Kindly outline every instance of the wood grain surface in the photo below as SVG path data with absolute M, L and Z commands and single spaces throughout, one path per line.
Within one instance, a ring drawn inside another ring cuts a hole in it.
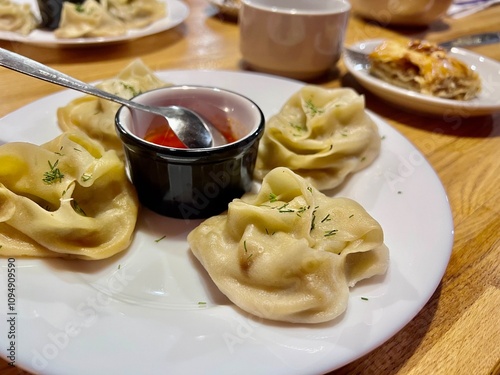
M 367 107 L 382 117 L 421 150 L 438 174 L 448 194 L 455 226 L 455 238 L 451 260 L 442 281 L 430 300 L 415 318 L 399 332 L 372 352 L 344 367 L 333 371 L 330 375 L 353 374 L 414 375 L 429 374 L 500 375 L 500 265 L 500 113 L 490 116 L 472 118 L 465 116 L 427 117 L 407 112 L 389 105 L 361 88 L 339 62 L 338 69 L 314 83 L 327 87 L 351 86 L 366 95 Z M 25 44 L 0 41 L 0 47 L 25 55 L 85 81 L 93 81 L 112 77 L 133 59 L 140 58 L 154 70 L 177 69 L 202 69 L 243 70 L 238 44 L 239 34 L 237 21 L 225 19 L 206 0 L 189 0 L 190 15 L 183 24 L 162 33 L 126 43 L 103 47 L 55 49 L 38 47 Z M 387 27 L 351 16 L 346 37 L 346 44 L 365 39 L 403 35 L 440 42 L 463 35 L 484 31 L 498 31 L 500 27 L 500 5 L 462 19 L 443 19 L 425 28 L 415 29 Z M 0 117 L 35 100 L 61 89 L 0 67 Z M 500 61 L 500 44 L 473 48 L 473 51 L 493 59 Z M 10 375 L 26 373 L 0 360 L 0 374 Z M 500 82 L 493 83 L 500 88 Z

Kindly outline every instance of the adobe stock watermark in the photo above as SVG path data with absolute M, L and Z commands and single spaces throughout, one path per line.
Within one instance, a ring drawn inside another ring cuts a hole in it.
M 255 314 L 246 313 L 245 316 L 239 316 L 232 321 L 232 327 L 231 331 L 223 332 L 223 338 L 226 346 L 230 354 L 234 354 L 237 349 L 240 345 L 244 345 L 247 340 L 250 340 L 264 320 L 263 316 L 268 316 L 272 315 L 271 313 L 275 307 L 275 302 L 268 300 L 260 305 L 260 310 Z
M 88 297 L 75 308 L 75 316 L 65 324 L 63 329 L 52 331 L 47 334 L 47 341 L 42 347 L 32 350 L 32 356 L 31 363 L 34 369 L 38 371 L 43 371 L 49 365 L 50 361 L 63 354 L 65 349 L 71 344 L 71 340 L 81 334 L 84 330 L 89 328 L 95 324 L 98 320 L 98 313 L 100 309 L 104 308 L 110 304 L 112 300 L 112 295 L 119 293 L 131 283 L 135 277 L 127 274 L 125 267 L 117 269 L 106 283 L 107 289 L 110 291 L 111 295 L 99 291 L 94 296 Z
M 7 261 L 7 273 L 6 277 L 7 285 L 7 316 L 6 320 L 8 329 L 7 332 L 7 354 L 8 364 L 11 366 L 15 366 L 17 345 L 17 335 L 16 331 L 17 325 L 17 319 L 16 300 L 17 296 L 16 283 L 17 276 L 15 258 L 10 257 Z
M 383 174 L 386 182 L 392 191 L 396 192 L 400 192 L 400 185 L 398 184 L 403 184 L 407 178 L 411 177 L 415 172 L 417 168 L 421 166 L 425 163 L 425 159 L 422 154 L 418 150 L 414 150 L 405 157 L 398 155 L 399 163 L 395 171 L 387 170 Z
M 178 208 L 184 220 L 188 220 L 197 215 L 216 200 L 221 200 L 221 194 L 225 194 L 224 190 L 230 186 L 234 186 L 234 190 L 241 190 L 246 183 L 252 179 L 253 168 L 249 168 L 250 165 L 253 165 L 257 156 L 257 148 L 253 147 L 252 149 L 248 150 L 246 155 L 240 158 L 236 158 L 224 163 L 224 168 L 218 171 L 212 171 L 208 174 L 209 180 L 204 185 L 202 189 L 194 189 L 191 198 L 191 204 L 180 203 Z M 231 197 L 222 197 L 222 199 L 230 200 Z

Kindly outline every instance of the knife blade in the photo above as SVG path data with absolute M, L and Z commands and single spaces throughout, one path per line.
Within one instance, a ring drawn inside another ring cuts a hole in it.
M 486 33 L 482 33 L 462 36 L 439 44 L 442 48 L 449 49 L 453 47 L 466 47 L 492 44 L 500 42 L 500 32 L 490 32 Z

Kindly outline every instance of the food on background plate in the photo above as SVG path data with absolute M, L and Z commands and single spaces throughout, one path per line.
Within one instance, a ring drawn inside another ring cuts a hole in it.
M 24 4 L 15 2 L 10 0 L 0 0 L 0 31 L 6 31 L 15 32 L 23 35 L 27 35 L 38 26 L 38 21 L 33 13 L 29 4 L 24 3 Z
M 122 35 L 126 33 L 128 29 L 145 27 L 166 15 L 165 4 L 156 0 L 134 0 L 130 1 L 110 0 L 99 2 L 92 0 L 86 0 L 81 4 L 76 4 L 69 2 L 64 2 L 63 5 L 59 27 L 54 31 L 54 35 L 59 38 L 102 37 L 110 37 Z
M 92 0 L 86 0 L 82 3 L 62 2 L 61 18 L 58 26 L 54 31 L 54 37 L 59 38 L 108 37 L 114 37 L 126 34 L 129 29 L 141 29 L 168 15 L 168 10 L 165 2 L 157 0 L 104 0 L 100 1 Z M 34 30 L 41 26 L 40 22 L 34 14 L 30 4 L 17 2 L 9 0 L 0 0 L 0 31 L 8 31 L 17 33 L 27 36 Z
M 93 139 L 99 142 L 108 150 L 115 150 L 121 158 L 123 155 L 123 147 L 121 142 L 116 133 L 114 121 L 116 113 L 120 106 L 120 104 L 103 99 L 88 95 L 86 95 L 73 100 L 65 106 L 57 109 L 58 126 L 64 131 L 74 130 L 76 129 L 81 130 Z M 103 81 L 95 86 L 103 90 L 124 98 L 129 99 L 137 95 L 142 92 L 151 90 L 157 88 L 172 85 L 159 79 L 151 69 L 144 64 L 141 60 L 136 59 L 125 68 L 114 78 Z
M 101 145 L 80 132 L 67 132 L 47 143 L 40 146 L 23 142 L 12 142 L 0 146 L 0 256 L 60 257 L 93 260 L 107 258 L 126 249 L 130 244 L 136 224 L 138 209 L 138 203 L 135 191 L 126 176 L 123 163 L 114 151 L 105 151 Z
M 389 262 L 389 252 L 383 241 L 384 237 L 381 226 L 355 201 L 345 198 L 333 198 L 326 196 L 301 177 L 289 169 L 280 167 L 272 170 L 265 177 L 259 192 L 246 194 L 230 203 L 227 213 L 209 218 L 188 234 L 188 240 L 191 250 L 204 267 L 216 285 L 232 302 L 245 311 L 265 319 L 298 323 L 318 323 L 331 320 L 343 313 L 347 307 L 349 291 L 358 281 L 385 273 Z
M 463 62 L 447 54 L 446 50 L 431 42 L 418 40 L 388 40 L 381 43 L 369 56 L 371 63 L 370 73 L 396 86 L 435 97 L 458 100 L 469 100 L 475 98 L 481 90 L 481 81 L 479 75 Z
M 277 114 L 268 120 L 265 132 L 259 146 L 258 157 L 254 176 L 261 181 L 270 170 L 281 166 L 289 168 L 320 190 L 332 189 L 341 184 L 349 174 L 356 172 L 372 163 L 379 153 L 381 141 L 376 124 L 365 111 L 364 97 L 357 94 L 354 90 L 346 88 L 338 89 L 327 89 L 311 85 L 307 85 L 291 97 Z
M 128 29 L 134 29 L 143 28 L 148 26 L 159 19 L 163 18 L 167 16 L 166 3 L 162 1 L 154 0 L 107 0 L 107 10 L 112 16 L 124 22 Z
M 126 30 L 125 24 L 118 19 L 114 18 L 100 3 L 94 0 L 87 0 L 81 4 L 76 4 L 69 2 L 63 2 L 63 7 L 61 13 L 61 17 L 58 28 L 54 30 L 54 35 L 58 38 L 102 37 L 117 36 L 125 34 Z

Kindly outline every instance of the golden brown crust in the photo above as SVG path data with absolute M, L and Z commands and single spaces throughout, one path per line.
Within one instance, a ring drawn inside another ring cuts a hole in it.
M 388 40 L 379 45 L 370 55 L 372 74 L 394 85 L 422 93 L 442 98 L 462 100 L 469 100 L 477 96 L 481 89 L 481 82 L 478 74 L 461 61 L 448 55 L 445 50 L 433 43 L 419 40 L 405 41 Z

